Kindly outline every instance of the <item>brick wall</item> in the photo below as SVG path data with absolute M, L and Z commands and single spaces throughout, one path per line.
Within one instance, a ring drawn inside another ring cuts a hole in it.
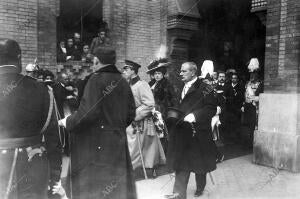
M 55 70 L 54 64 L 56 63 L 56 48 L 57 44 L 56 35 L 56 18 L 58 14 L 58 9 L 59 5 L 57 0 L 37 0 L 38 2 L 38 13 L 37 17 L 38 21 L 38 36 L 37 34 L 38 42 L 38 61 L 42 67 L 48 68 L 52 70 L 52 71 L 56 71 Z
M 36 57 L 38 57 L 39 63 L 43 66 L 48 66 L 55 61 L 56 52 L 56 48 L 53 48 L 53 42 L 56 42 L 56 14 L 58 10 L 58 0 L 0 0 L 0 23 L 2 28 L 0 30 L 0 37 L 15 39 L 20 44 L 22 51 L 22 64 L 24 68 L 28 63 L 33 62 Z
M 148 80 L 149 76 L 145 73 L 147 70 L 146 66 L 155 58 L 155 55 L 161 44 L 166 44 L 167 1 L 167 0 L 156 1 L 142 0 L 138 1 L 134 0 L 104 0 L 103 6 L 104 20 L 108 22 L 113 43 L 117 50 L 117 65 L 120 69 L 124 63 L 124 59 L 130 59 L 142 65 L 140 72 L 141 78 Z
M 299 44 L 300 34 L 300 1 L 296 0 L 269 0 L 267 7 L 266 41 L 265 66 L 265 92 L 294 92 L 299 91 L 299 81 L 298 81 L 300 57 L 299 52 L 300 48 Z
M 32 62 L 35 57 L 37 57 L 37 42 L 38 44 L 37 37 L 37 0 L 0 0 L 0 22 L 1 26 L 0 33 L 0 37 L 5 38 L 10 38 L 16 40 L 20 44 L 22 51 L 22 61 L 24 67 L 27 63 Z

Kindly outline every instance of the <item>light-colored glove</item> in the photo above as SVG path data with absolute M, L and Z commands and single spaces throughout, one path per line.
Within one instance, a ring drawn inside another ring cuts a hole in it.
M 67 195 L 66 194 L 65 190 L 62 186 L 60 181 L 55 185 L 54 185 L 52 190 L 52 194 L 58 194 L 61 198 L 62 199 L 68 199 Z
M 244 107 L 241 107 L 241 111 L 244 112 Z
M 58 125 L 63 127 L 66 128 L 66 120 L 69 115 L 64 118 L 58 121 Z
M 221 113 L 221 107 L 219 106 L 217 106 L 217 110 L 216 115 L 222 114 Z
M 185 115 L 184 121 L 187 122 L 192 123 L 196 122 L 194 114 L 191 113 L 189 114 L 186 116 Z

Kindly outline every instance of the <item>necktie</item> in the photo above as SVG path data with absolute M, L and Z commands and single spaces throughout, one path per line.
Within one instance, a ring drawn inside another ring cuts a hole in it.
M 188 88 L 188 86 L 186 84 L 183 89 L 181 97 L 183 98 L 181 99 L 183 99 L 187 92 Z

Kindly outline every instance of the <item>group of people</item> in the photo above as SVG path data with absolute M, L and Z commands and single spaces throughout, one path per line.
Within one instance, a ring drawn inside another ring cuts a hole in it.
M 207 71 L 208 75 L 207 77 L 203 77 L 205 82 L 213 86 L 218 102 L 218 112 L 212 122 L 212 128 L 217 131 L 215 135 L 215 139 L 219 139 L 225 144 L 230 144 L 237 143 L 246 146 L 252 147 L 253 137 L 253 132 L 257 126 L 259 94 L 263 92 L 263 86 L 262 82 L 259 78 L 258 71 L 259 73 L 259 63 L 257 58 L 252 58 L 248 65 L 250 75 L 250 79 L 248 82 L 244 82 L 239 79 L 239 75 L 234 69 L 230 69 L 225 72 L 221 71 L 215 72 L 212 70 L 213 66 L 213 62 L 208 60 L 204 61 L 202 69 Z
M 0 147 L 1 153 L 0 190 L 6 198 L 69 198 L 122 198 L 135 199 L 136 195 L 133 170 L 140 167 L 144 168 L 145 174 L 155 175 L 155 169 L 158 165 L 167 164 L 171 170 L 175 172 L 175 181 L 173 191 L 167 198 L 185 198 L 190 172 L 195 173 L 197 186 L 195 196 L 200 196 L 205 188 L 207 174 L 215 169 L 219 153 L 215 143 L 213 118 L 228 114 L 236 114 L 241 111 L 257 114 L 258 95 L 261 90 L 261 84 L 257 79 L 257 59 L 250 61 L 249 67 L 252 71 L 251 79 L 244 90 L 238 90 L 237 74 L 232 73 L 230 82 L 223 91 L 225 84 L 224 73 L 219 72 L 218 82 L 214 78 L 212 61 L 205 61 L 201 69 L 202 73 L 198 78 L 196 63 L 186 62 L 181 65 L 180 75 L 183 85 L 179 93 L 175 93 L 173 86 L 165 76 L 169 62 L 165 59 L 156 60 L 149 65 L 147 72 L 155 78 L 149 83 L 140 79 L 138 72 L 142 65 L 126 59 L 122 74 L 116 67 L 116 51 L 108 46 L 95 46 L 93 60 L 95 72 L 73 85 L 65 73 L 60 74 L 57 82 L 54 82 L 54 75 L 49 71 L 36 70 L 36 65 L 28 66 L 27 75 L 21 75 L 21 49 L 16 41 L 9 39 L 0 39 L 0 80 L 1 84 L 0 109 Z M 69 176 L 71 184 L 66 192 L 62 185 L 61 174 L 62 159 L 64 155 L 71 156 L 71 166 Z M 69 110 L 65 107 L 66 102 L 69 106 Z M 242 96 L 245 90 L 245 101 Z M 235 104 L 239 104 L 239 112 Z M 224 123 L 221 118 L 219 123 Z
M 86 43 L 82 41 L 81 35 L 78 33 L 74 33 L 74 35 L 70 37 L 68 37 L 66 41 L 62 40 L 59 43 L 57 50 L 57 62 L 61 62 L 63 63 L 69 61 L 81 61 L 87 63 L 92 63 L 94 54 L 95 53 L 95 49 L 102 46 L 110 46 L 110 40 L 107 36 L 107 29 L 105 28 L 100 28 L 97 33 L 97 37 L 93 38 L 91 44 Z

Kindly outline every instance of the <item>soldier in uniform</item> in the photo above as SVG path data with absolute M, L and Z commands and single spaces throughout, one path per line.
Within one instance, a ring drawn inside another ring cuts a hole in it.
M 50 180 L 50 185 L 54 185 L 58 183 L 60 179 L 61 165 L 61 147 L 59 136 L 57 132 L 57 120 L 54 113 L 53 102 L 53 94 L 49 93 L 46 87 L 27 76 L 20 75 L 21 69 L 21 50 L 17 42 L 13 40 L 0 38 L 0 86 L 0 147 L 0 193 L 3 198 L 38 199 L 42 199 L 47 198 L 47 187 Z M 48 162 L 50 165 L 50 172 L 48 169 Z M 50 178 L 49 180 L 48 173 L 50 173 Z
M 263 92 L 263 83 L 259 78 L 258 72 L 259 70 L 259 62 L 257 58 L 252 58 L 249 63 L 248 67 L 250 74 L 250 80 L 246 83 L 245 90 L 245 101 L 242 108 L 241 108 L 244 113 L 244 117 L 243 126 L 248 128 L 247 129 L 250 137 L 251 146 L 252 145 L 253 139 L 253 135 L 254 131 L 257 126 L 259 98 L 259 94 Z

